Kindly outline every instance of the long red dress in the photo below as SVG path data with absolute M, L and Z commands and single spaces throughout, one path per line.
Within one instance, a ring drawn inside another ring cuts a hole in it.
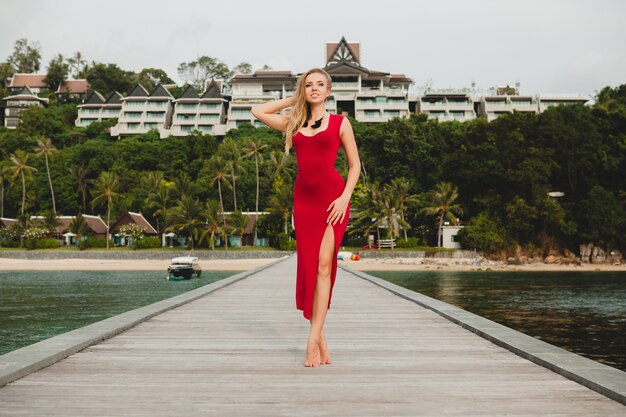
M 338 151 L 341 144 L 340 129 L 344 117 L 334 114 L 330 114 L 327 128 L 310 137 L 298 132 L 292 137 L 298 166 L 298 173 L 294 188 L 294 223 L 296 238 L 297 260 L 296 305 L 298 310 L 302 310 L 305 318 L 310 320 L 316 283 L 320 248 L 324 233 L 328 225 L 326 221 L 330 213 L 327 209 L 331 202 L 340 196 L 344 190 L 345 182 L 334 166 Z M 334 253 L 331 274 L 331 298 L 336 275 L 337 263 L 337 255 L 349 218 L 349 204 L 343 222 L 334 224 Z

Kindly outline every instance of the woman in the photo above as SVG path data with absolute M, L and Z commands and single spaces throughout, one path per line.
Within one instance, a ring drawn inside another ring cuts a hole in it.
M 304 365 L 310 367 L 331 363 L 323 330 L 326 314 L 330 304 L 337 266 L 337 253 L 349 219 L 349 201 L 360 174 L 360 162 L 352 128 L 348 118 L 326 112 L 325 103 L 331 92 L 331 78 L 324 70 L 315 68 L 308 71 L 299 79 L 294 96 L 261 104 L 251 109 L 254 116 L 271 128 L 285 133 L 286 141 L 285 148 L 287 153 L 292 145 L 295 149 L 299 172 L 294 185 L 294 222 L 296 234 L 297 254 L 296 306 L 311 323 Z M 339 146 L 343 146 L 349 166 L 349 174 L 345 183 L 334 167 Z M 275 114 L 286 107 L 292 107 L 289 116 Z

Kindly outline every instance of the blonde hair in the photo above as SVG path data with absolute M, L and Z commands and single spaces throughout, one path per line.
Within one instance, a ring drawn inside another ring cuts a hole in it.
M 289 114 L 287 125 L 285 131 L 285 153 L 287 155 L 293 143 L 293 137 L 295 134 L 310 116 L 310 106 L 306 99 L 306 79 L 310 74 L 317 73 L 322 74 L 327 80 L 329 91 L 331 88 L 332 80 L 329 74 L 321 68 L 312 68 L 303 74 L 297 82 L 295 97 L 295 102 Z

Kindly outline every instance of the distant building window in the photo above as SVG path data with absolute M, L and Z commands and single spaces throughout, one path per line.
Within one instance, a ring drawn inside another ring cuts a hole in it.
M 190 132 L 196 128 L 192 125 L 184 125 L 182 126 L 181 127 L 181 131 L 184 132 Z
M 365 116 L 368 117 L 380 117 L 380 111 L 378 110 L 365 110 Z
M 140 123 L 128 123 L 127 125 L 129 129 L 139 129 L 140 125 Z
M 144 127 L 147 129 L 157 129 L 157 123 L 144 123 Z
M 384 116 L 388 118 L 400 117 L 400 111 L 398 110 L 385 110 L 384 112 Z
M 205 133 L 212 133 L 213 131 L 213 126 L 211 125 L 199 125 L 198 129 L 202 132 Z

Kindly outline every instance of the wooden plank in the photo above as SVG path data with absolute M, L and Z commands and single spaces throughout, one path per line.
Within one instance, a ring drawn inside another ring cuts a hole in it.
M 200 299 L 155 317 L 121 334 L 0 389 L 0 416 L 170 416 L 174 415 L 197 416 L 294 416 L 322 415 L 337 416 L 442 416 L 499 416 L 504 415 L 527 416 L 624 416 L 626 407 L 511 353 L 427 310 L 343 271 L 339 271 L 326 331 L 334 364 L 315 368 L 302 367 L 309 324 L 294 307 L 295 257 Z

